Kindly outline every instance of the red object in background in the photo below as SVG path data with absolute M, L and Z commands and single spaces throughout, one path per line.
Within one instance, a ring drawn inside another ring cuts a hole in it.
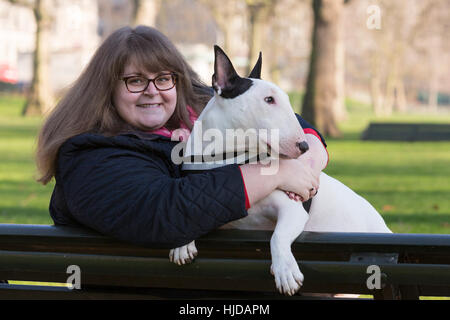
M 5 82 L 13 84 L 16 84 L 18 81 L 18 73 L 16 68 L 13 68 L 8 65 L 4 64 L 0 65 L 0 82 Z

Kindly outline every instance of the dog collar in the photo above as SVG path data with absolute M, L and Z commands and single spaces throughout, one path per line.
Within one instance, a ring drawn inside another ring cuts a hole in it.
M 182 165 L 182 170 L 194 171 L 201 170 L 209 170 L 221 167 L 232 164 L 237 164 L 239 165 L 251 163 L 255 163 L 266 160 L 268 159 L 269 155 L 264 153 L 256 155 L 250 153 L 246 151 L 238 154 L 237 152 L 228 153 L 224 153 L 220 155 L 213 155 L 209 156 L 201 155 L 196 155 L 188 156 L 185 160 Z

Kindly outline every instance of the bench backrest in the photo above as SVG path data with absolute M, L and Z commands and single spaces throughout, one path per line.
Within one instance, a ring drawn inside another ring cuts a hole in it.
M 367 129 L 363 133 L 361 137 L 362 140 L 375 140 L 398 141 L 443 141 L 450 140 L 450 124 L 417 123 L 370 123 Z
M 64 288 L 47 290 L 46 295 L 70 294 L 106 297 L 111 295 L 149 297 L 192 297 L 196 295 L 203 297 L 279 297 L 276 291 L 273 278 L 269 272 L 271 263 L 269 242 L 272 233 L 268 231 L 218 230 L 196 241 L 200 256 L 190 265 L 178 266 L 168 261 L 168 249 L 142 247 L 126 244 L 85 229 L 49 226 L 0 224 L 0 279 L 59 282 L 65 283 L 70 275 L 66 269 L 72 264 L 81 269 L 81 290 L 71 290 Z M 419 296 L 450 296 L 450 235 L 337 233 L 322 233 L 304 232 L 292 245 L 293 252 L 306 279 L 300 293 L 351 293 L 370 294 L 378 298 L 415 298 Z M 379 266 L 382 288 L 373 290 L 368 287 L 368 281 L 373 272 L 367 269 L 372 265 Z M 7 294 L 30 295 L 33 291 L 0 284 L 0 296 Z M 35 290 L 34 293 L 42 295 L 44 290 Z

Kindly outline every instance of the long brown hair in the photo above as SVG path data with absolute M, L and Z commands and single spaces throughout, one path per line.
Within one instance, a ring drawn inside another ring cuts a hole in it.
M 119 116 L 112 102 L 113 93 L 118 80 L 122 75 L 126 64 L 131 62 L 149 72 L 156 72 L 167 70 L 174 72 L 177 76 L 177 101 L 175 110 L 172 116 L 166 124 L 169 129 L 173 129 L 179 126 L 181 120 L 191 129 L 192 125 L 189 119 L 189 114 L 186 107 L 191 106 L 198 114 L 203 109 L 210 97 L 207 87 L 202 82 L 170 40 L 156 29 L 144 26 L 134 28 L 126 27 L 119 29 L 110 35 L 97 50 L 86 68 L 49 115 L 39 133 L 36 155 L 37 168 L 40 174 L 37 181 L 43 184 L 48 183 L 55 174 L 58 150 L 65 141 L 74 136 L 88 132 L 95 132 L 109 136 L 116 135 L 122 131 L 130 129 L 129 125 Z

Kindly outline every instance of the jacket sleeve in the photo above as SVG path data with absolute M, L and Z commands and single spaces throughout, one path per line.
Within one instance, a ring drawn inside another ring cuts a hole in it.
M 299 115 L 297 113 L 296 116 L 306 135 L 307 134 L 312 134 L 318 138 L 322 143 L 325 150 L 327 154 L 327 162 L 325 166 L 326 167 L 327 167 L 330 159 L 328 150 L 327 149 L 327 145 L 324 138 L 321 133 L 305 120 Z
M 308 133 L 313 134 L 318 137 L 326 149 L 327 145 L 324 138 L 320 132 L 305 120 L 299 115 L 297 113 L 296 116 L 305 133 Z
M 230 221 L 245 217 L 248 213 L 245 209 L 245 192 L 242 177 L 238 166 L 234 165 L 174 179 L 163 159 L 153 155 L 144 155 L 135 151 L 123 150 L 107 152 L 103 149 L 93 149 L 59 161 L 69 161 L 64 164 L 65 171 L 59 174 L 68 209 L 74 218 L 84 225 L 104 234 L 129 242 L 142 245 L 174 248 L 188 243 Z

